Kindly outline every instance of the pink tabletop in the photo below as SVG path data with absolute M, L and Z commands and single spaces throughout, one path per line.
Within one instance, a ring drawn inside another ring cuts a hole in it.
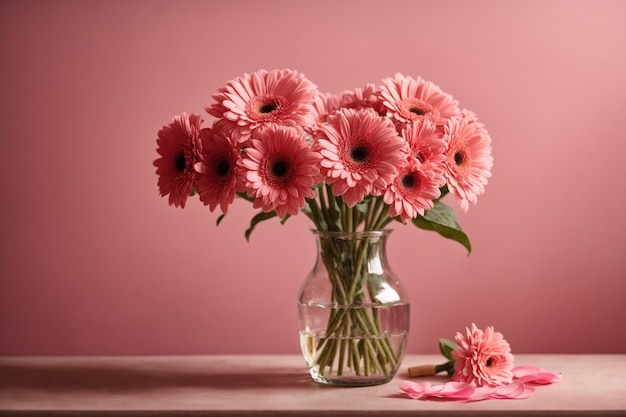
M 266 416 L 386 416 L 450 416 L 461 412 L 465 415 L 553 416 L 626 416 L 626 355 L 515 355 L 515 365 L 538 365 L 563 376 L 561 382 L 547 386 L 539 386 L 531 397 L 523 400 L 490 400 L 470 403 L 414 400 L 405 396 L 398 386 L 400 381 L 408 378 L 406 370 L 409 366 L 441 362 L 441 355 L 410 355 L 405 358 L 402 369 L 391 382 L 380 386 L 357 388 L 343 388 L 318 385 L 311 381 L 302 358 L 298 355 L 213 355 L 209 356 L 65 357 L 0 357 L 0 416 L 46 415 L 167 416 L 179 415 Z M 446 377 L 438 376 L 427 379 L 432 382 L 444 382 Z

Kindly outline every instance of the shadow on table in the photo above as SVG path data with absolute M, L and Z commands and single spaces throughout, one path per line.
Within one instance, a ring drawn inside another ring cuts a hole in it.
M 243 371 L 239 368 L 236 372 L 230 373 L 221 368 L 218 372 L 209 364 L 191 369 L 161 369 L 157 367 L 141 368 L 107 364 L 103 366 L 85 364 L 69 366 L 50 364 L 0 364 L 0 388 L 18 388 L 39 389 L 47 391 L 62 390 L 73 390 L 134 391 L 179 388 L 222 388 L 226 390 L 230 388 L 287 389 L 314 385 L 306 369 L 299 370 L 292 368 L 278 367 L 274 368 L 270 366 L 264 367 L 262 372 Z

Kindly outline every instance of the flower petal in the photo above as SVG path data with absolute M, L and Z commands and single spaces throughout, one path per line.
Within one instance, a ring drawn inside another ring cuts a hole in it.
M 527 398 L 534 392 L 534 388 L 529 386 L 525 384 L 521 381 L 514 381 L 509 384 L 496 387 L 494 391 L 490 396 L 491 398 L 504 399 L 522 399 Z
M 546 385 L 558 382 L 561 380 L 561 375 L 549 372 L 539 366 L 526 365 L 524 366 L 515 366 L 512 370 L 514 378 L 518 379 L 525 383 L 530 384 Z
M 476 386 L 473 384 L 452 381 L 444 384 L 439 391 L 432 393 L 436 396 L 440 398 L 444 398 L 460 400 L 465 400 L 469 399 L 476 389 Z
M 509 384 L 493 387 L 485 386 L 477 388 L 469 400 L 470 401 L 478 401 L 490 399 L 524 399 L 529 397 L 534 392 L 534 388 L 525 384 L 522 381 L 516 380 Z
M 410 381 L 404 380 L 406 381 L 401 381 L 399 386 L 401 390 L 408 394 L 411 398 L 418 399 L 422 398 L 428 390 L 432 385 L 427 382 L 415 383 L 417 382 Z
M 400 384 L 400 388 L 412 398 L 417 399 L 426 399 L 430 397 L 433 398 L 453 400 L 464 401 L 470 399 L 477 387 L 473 384 L 452 381 L 447 383 L 433 386 L 433 385 L 427 382 L 418 383 L 411 381 L 402 381 Z

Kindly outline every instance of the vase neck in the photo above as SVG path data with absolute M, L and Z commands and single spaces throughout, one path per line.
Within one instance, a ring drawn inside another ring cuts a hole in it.
M 318 255 L 323 258 L 327 266 L 331 263 L 339 263 L 341 264 L 352 263 L 356 265 L 367 265 L 376 269 L 381 269 L 386 267 L 386 246 L 387 238 L 392 231 L 388 230 L 380 231 L 358 232 L 338 232 L 314 231 L 317 239 Z

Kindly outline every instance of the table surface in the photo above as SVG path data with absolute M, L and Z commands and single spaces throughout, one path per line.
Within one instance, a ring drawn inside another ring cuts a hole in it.
M 537 387 L 532 397 L 521 400 L 488 400 L 474 403 L 409 399 L 399 388 L 399 382 L 408 378 L 408 366 L 442 362 L 440 355 L 407 355 L 399 372 L 391 382 L 380 386 L 352 388 L 324 386 L 312 382 L 302 358 L 298 355 L 129 356 L 117 357 L 0 357 L 0 416 L 23 416 L 50 415 L 125 416 L 319 416 L 483 416 L 569 416 L 626 416 L 626 355 L 515 355 L 515 365 L 536 365 L 563 375 L 560 383 Z M 426 378 L 431 382 L 443 382 L 448 379 L 444 375 Z

